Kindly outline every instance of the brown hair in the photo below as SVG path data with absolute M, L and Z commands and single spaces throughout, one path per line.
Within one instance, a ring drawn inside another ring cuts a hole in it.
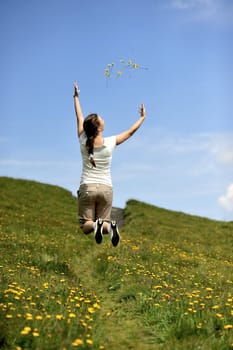
M 89 159 L 93 167 L 96 167 L 96 164 L 94 158 L 94 140 L 98 133 L 98 129 L 100 125 L 98 118 L 98 115 L 95 113 L 88 115 L 85 119 L 83 124 L 84 130 L 86 134 L 87 137 L 86 146 L 89 156 Z

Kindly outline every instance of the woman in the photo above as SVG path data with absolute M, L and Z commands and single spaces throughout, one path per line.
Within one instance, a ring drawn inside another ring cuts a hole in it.
M 117 246 L 120 239 L 117 223 L 110 220 L 113 194 L 112 189 L 112 183 L 110 170 L 112 154 L 116 146 L 129 139 L 142 124 L 146 114 L 144 105 L 140 105 L 140 118 L 127 130 L 115 136 L 107 137 L 102 136 L 104 129 L 104 121 L 98 114 L 90 114 L 84 120 L 79 99 L 79 91 L 78 86 L 75 82 L 74 87 L 74 104 L 77 121 L 77 129 L 82 157 L 82 172 L 78 194 L 78 213 L 80 225 L 84 233 L 87 234 L 93 231 L 95 239 L 98 244 L 102 243 L 103 234 L 110 233 L 113 246 Z

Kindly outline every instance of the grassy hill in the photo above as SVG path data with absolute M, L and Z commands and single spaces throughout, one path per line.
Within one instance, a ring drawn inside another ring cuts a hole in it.
M 59 187 L 28 181 L 0 177 L 1 194 L 0 255 L 0 349 L 56 350 L 85 349 L 126 350 L 130 349 L 143 350 L 161 349 L 166 350 L 186 349 L 217 350 L 231 350 L 233 346 L 233 223 L 219 222 L 170 211 L 136 201 L 130 200 L 124 210 L 124 224 L 121 230 L 122 241 L 118 247 L 113 248 L 107 235 L 100 246 L 96 244 L 92 235 L 84 236 L 77 225 L 77 202 L 71 193 Z

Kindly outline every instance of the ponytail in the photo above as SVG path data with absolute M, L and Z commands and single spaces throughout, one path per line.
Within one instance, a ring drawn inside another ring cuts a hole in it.
M 96 164 L 94 159 L 94 155 L 92 154 L 90 154 L 89 157 L 89 159 L 93 167 L 96 167 Z
M 90 114 L 85 118 L 83 126 L 87 137 L 86 146 L 88 152 L 89 158 L 89 160 L 93 167 L 96 167 L 96 164 L 94 158 L 94 142 L 96 135 L 97 137 L 99 124 L 98 115 L 96 114 Z
M 91 137 L 87 137 L 86 146 L 89 156 L 89 160 L 94 168 L 95 166 L 96 168 L 96 164 L 94 158 L 94 138 L 92 135 Z

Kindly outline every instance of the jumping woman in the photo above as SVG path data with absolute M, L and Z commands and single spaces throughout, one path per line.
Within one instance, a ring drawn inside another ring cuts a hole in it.
M 116 221 L 111 221 L 111 215 L 113 195 L 111 174 L 110 170 L 113 150 L 119 145 L 131 137 L 139 128 L 145 119 L 146 113 L 144 105 L 140 105 L 140 118 L 127 130 L 115 136 L 103 137 L 104 125 L 104 121 L 97 113 L 89 114 L 84 120 L 79 99 L 79 92 L 78 85 L 74 82 L 74 104 L 77 121 L 77 130 L 82 158 L 82 171 L 78 193 L 78 214 L 80 225 L 85 235 L 94 231 L 94 235 L 96 243 L 100 244 L 103 238 L 103 234 L 110 234 L 112 244 L 115 246 L 119 243 L 120 237 Z

